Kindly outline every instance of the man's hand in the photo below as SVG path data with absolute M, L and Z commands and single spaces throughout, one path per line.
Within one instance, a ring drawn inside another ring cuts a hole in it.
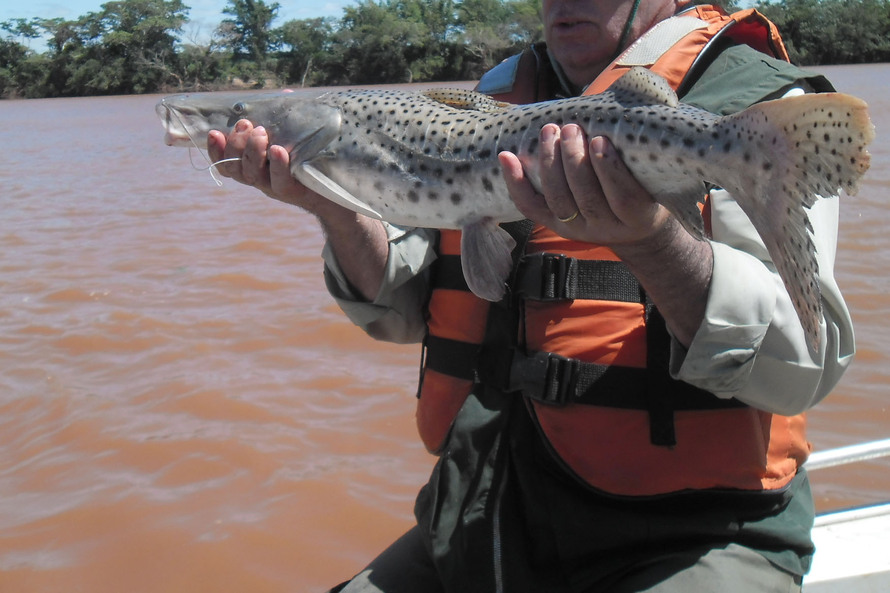
M 213 162 L 224 159 L 236 158 L 240 160 L 220 164 L 217 169 L 224 176 L 259 189 L 272 198 L 304 209 L 323 218 L 346 216 L 348 211 L 313 192 L 298 182 L 290 172 L 290 156 L 284 147 L 277 145 L 270 145 L 268 134 L 263 127 L 254 127 L 248 120 L 239 120 L 228 136 L 218 131 L 210 131 L 208 138 L 208 153 Z
M 379 221 L 355 213 L 321 196 L 302 185 L 290 173 L 290 154 L 283 146 L 269 144 L 268 134 L 264 128 L 254 126 L 246 120 L 240 120 L 228 135 L 212 130 L 208 137 L 208 154 L 213 161 L 234 158 L 239 160 L 219 164 L 219 170 L 222 175 L 259 189 L 270 197 L 285 203 L 297 206 L 315 215 L 319 220 L 341 268 L 353 286 L 368 300 L 373 300 L 380 288 L 387 259 L 389 246 L 385 229 Z
M 645 242 L 658 234 L 672 215 L 653 199 L 628 170 L 609 141 L 601 136 L 588 141 L 578 125 L 570 124 L 561 129 L 553 123 L 541 129 L 537 167 L 540 173 L 541 194 L 534 189 L 525 174 L 520 159 L 511 153 L 501 153 L 500 158 L 508 188 L 517 206 L 525 216 L 569 239 L 614 247 Z

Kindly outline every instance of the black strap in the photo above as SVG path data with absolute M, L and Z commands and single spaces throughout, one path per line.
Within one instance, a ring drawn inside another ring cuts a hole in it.
M 446 375 L 467 380 L 476 381 L 475 369 L 481 347 L 480 345 L 440 337 L 428 334 L 424 343 L 425 357 L 425 365 L 427 369 L 431 369 Z
M 499 384 L 506 391 L 521 391 L 525 396 L 545 404 L 561 406 L 572 404 L 583 404 L 624 409 L 651 410 L 652 382 L 664 383 L 656 396 L 668 403 L 671 410 L 722 409 L 744 407 L 743 403 L 734 399 L 721 399 L 706 391 L 694 387 L 686 383 L 671 379 L 664 381 L 662 373 L 646 368 L 621 367 L 584 362 L 545 352 L 526 354 L 513 350 L 509 355 L 510 378 L 508 384 Z M 485 369 L 480 369 L 482 381 L 495 378 Z
M 470 291 L 463 272 L 459 255 L 452 255 L 439 255 L 434 264 L 435 268 L 435 288 Z
M 617 261 L 581 260 L 563 255 L 547 253 L 538 253 L 524 257 L 520 263 L 516 279 L 516 294 L 525 299 L 543 301 L 585 299 L 641 303 L 645 302 L 645 296 L 637 280 L 624 263 Z

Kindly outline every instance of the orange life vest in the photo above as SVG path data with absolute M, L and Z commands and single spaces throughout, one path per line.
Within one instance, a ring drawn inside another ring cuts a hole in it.
M 518 237 L 525 251 L 511 281 L 515 316 L 504 315 L 505 303 L 493 305 L 474 296 L 462 282 L 459 265 L 459 231 L 441 231 L 440 260 L 429 305 L 429 330 L 419 392 L 417 418 L 420 435 L 430 452 L 440 451 L 454 418 L 476 383 L 487 383 L 505 391 L 521 391 L 548 444 L 568 471 L 596 489 L 619 495 L 656 495 L 686 490 L 721 489 L 768 490 L 787 486 L 809 453 L 804 416 L 782 417 L 723 399 L 671 378 L 668 371 L 669 339 L 662 320 L 631 273 L 608 248 L 570 241 L 536 225 L 527 237 Z M 630 47 L 586 89 L 585 93 L 600 93 L 629 68 L 641 64 L 664 76 L 675 89 L 680 89 L 712 42 L 724 36 L 786 61 L 787 55 L 774 25 L 752 9 L 729 15 L 714 7 L 698 6 L 653 28 Z M 534 55 L 527 51 L 516 59 L 515 81 L 510 91 L 496 98 L 518 103 L 548 96 Z M 514 323 L 513 348 L 504 339 L 492 344 L 489 312 Z

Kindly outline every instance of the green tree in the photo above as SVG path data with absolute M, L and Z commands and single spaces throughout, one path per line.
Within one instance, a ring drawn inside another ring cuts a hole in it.
M 27 54 L 27 49 L 21 44 L 12 40 L 0 39 L 0 97 L 8 97 L 17 95 L 19 90 L 18 74 L 20 65 L 24 62 L 25 57 Z
M 540 12 L 540 0 L 463 0 L 459 6 L 458 13 L 462 29 L 462 46 L 467 58 L 461 78 L 474 79 L 510 55 L 519 51 L 542 38 L 543 29 Z
M 302 87 L 323 81 L 322 77 L 333 42 L 333 37 L 336 20 L 330 17 L 301 20 L 293 20 L 286 22 L 281 28 L 274 30 L 280 50 L 278 62 L 278 74 L 285 83 L 298 82 Z
M 786 42 L 792 61 L 805 65 L 874 62 L 890 60 L 890 0 L 780 0 L 776 2 L 761 4 L 756 7 L 777 24 Z
M 273 47 L 274 38 L 271 25 L 275 18 L 280 7 L 277 2 L 268 5 L 262 0 L 228 0 L 228 4 L 222 11 L 231 17 L 223 20 L 220 29 L 226 44 L 232 52 L 234 60 L 238 66 L 235 71 L 247 78 L 259 78 L 264 70 L 269 67 L 269 54 Z
M 335 37 L 334 54 L 331 65 L 329 82 L 337 84 L 369 84 L 411 81 L 412 77 L 406 49 L 423 42 L 419 24 L 403 20 L 385 3 L 372 0 L 360 0 L 356 5 L 346 7 Z

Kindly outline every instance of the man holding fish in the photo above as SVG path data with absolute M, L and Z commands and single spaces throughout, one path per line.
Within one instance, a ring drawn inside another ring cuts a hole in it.
M 325 277 L 331 292 L 351 319 L 379 340 L 424 342 L 425 358 L 417 411 L 421 438 L 440 459 L 416 503 L 417 524 L 357 576 L 332 591 L 365 592 L 507 591 L 561 592 L 798 591 L 811 559 L 812 498 L 803 464 L 809 452 L 803 412 L 828 394 L 854 356 L 852 322 L 832 276 L 839 200 L 821 198 L 808 208 L 802 242 L 813 241 L 818 265 L 816 326 L 807 331 L 798 319 L 800 309 L 772 265 L 773 256 L 734 199 L 724 189 L 712 188 L 702 206 L 706 240 L 702 240 L 635 179 L 613 142 L 604 136 L 588 138 L 578 124 L 556 125 L 541 119 L 534 153 L 501 152 L 499 168 L 517 208 L 532 222 L 505 223 L 516 245 L 505 298 L 493 305 L 469 291 L 461 273 L 460 231 L 397 227 L 341 206 L 294 181 L 287 149 L 270 143 L 267 130 L 242 119 L 228 135 L 211 131 L 207 145 L 213 160 L 241 157 L 219 166 L 223 174 L 317 215 L 327 237 Z M 630 67 L 643 65 L 667 79 L 683 100 L 716 113 L 731 113 L 768 99 L 831 89 L 825 80 L 787 65 L 782 45 L 770 23 L 750 12 L 731 18 L 708 6 L 689 11 L 688 0 L 542 0 L 546 43 L 504 63 L 480 80 L 479 90 L 511 103 L 530 103 L 605 89 Z M 771 168 L 771 155 L 747 155 L 738 162 L 753 183 Z M 827 131 L 814 152 L 835 150 Z M 655 163 L 674 147 L 642 153 Z M 636 136 L 635 144 L 656 143 L 654 137 Z M 454 204 L 473 197 L 453 195 Z

